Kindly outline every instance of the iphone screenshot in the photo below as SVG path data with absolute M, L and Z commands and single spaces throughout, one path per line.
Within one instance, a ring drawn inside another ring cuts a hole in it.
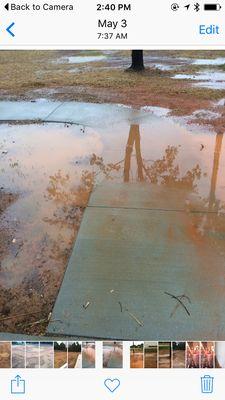
M 225 66 L 225 0 L 156 0 L 1 0 L 0 9 L 0 400 L 150 400 L 225 400 Z

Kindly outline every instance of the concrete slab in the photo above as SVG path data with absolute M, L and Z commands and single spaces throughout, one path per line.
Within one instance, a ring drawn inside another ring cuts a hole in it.
M 115 193 L 115 183 L 107 183 L 107 190 L 105 182 L 97 186 L 93 191 L 88 204 L 89 207 L 104 207 L 127 208 L 155 210 L 162 210 L 196 212 L 211 212 L 207 206 L 206 202 L 201 202 L 199 196 L 190 193 L 184 188 L 178 188 L 174 187 L 168 190 L 168 186 L 163 186 L 141 183 L 121 183 L 116 185 L 116 196 Z M 225 213 L 225 210 L 221 210 L 221 213 Z
M 120 105 L 106 104 L 83 103 L 81 102 L 69 102 L 65 103 L 49 116 L 46 120 L 47 121 L 75 123 L 87 126 L 98 127 L 103 127 L 115 124 L 123 121 L 127 121 L 131 123 L 139 123 L 143 118 L 152 117 L 152 113 L 142 110 L 135 110 L 129 107 L 121 106 Z
M 31 120 L 43 120 L 48 117 L 48 115 L 58 108 L 62 104 L 59 102 L 53 102 L 45 100 L 33 102 L 23 101 L 18 102 L 14 101 L 0 101 L 0 121 L 4 121 Z
M 88 103 L 78 102 L 66 102 L 62 103 L 45 100 L 44 99 L 33 102 L 25 101 L 18 102 L 10 101 L 0 101 L 0 121 L 11 121 L 40 120 L 43 122 L 54 122 L 71 123 L 94 127 L 104 127 L 125 121 L 137 124 L 149 117 L 151 118 L 155 118 L 152 111 L 144 110 L 136 110 L 132 108 L 121 105 Z
M 75 335 L 96 338 L 132 340 L 189 340 L 198 338 L 202 340 L 221 340 L 225 334 L 224 308 L 225 304 L 225 281 L 223 272 L 224 266 L 225 216 L 217 216 L 213 214 L 167 210 L 167 199 L 176 199 L 176 191 L 165 198 L 159 192 L 159 187 L 152 186 L 152 198 L 157 195 L 165 209 L 146 209 L 149 188 L 144 184 L 139 200 L 135 191 L 140 189 L 140 184 L 124 185 L 124 194 L 120 185 L 115 185 L 111 194 L 112 198 L 109 203 L 108 188 L 106 184 L 104 197 L 102 192 L 103 188 L 97 188 L 90 198 L 90 206 L 86 209 L 76 243 L 53 311 L 52 322 L 48 328 L 48 334 Z M 169 294 L 177 296 L 187 295 L 182 300 L 188 312 Z M 119 204 L 119 207 L 109 207 L 110 204 Z M 174 208 L 179 205 L 178 199 L 174 204 Z
M 64 341 L 85 340 L 88 338 L 72 337 L 71 336 L 64 338 L 66 337 L 58 336 L 41 336 L 29 335 L 13 333 L 4 332 L 0 332 L 0 341 L 39 341 L 43 342 L 56 341 L 60 341 L 58 340 Z

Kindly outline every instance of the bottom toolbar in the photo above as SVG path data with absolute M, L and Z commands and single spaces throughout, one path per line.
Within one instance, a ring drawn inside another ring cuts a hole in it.
M 0 398 L 6 400 L 19 399 L 39 400 L 47 397 L 60 400 L 68 393 L 78 399 L 90 397 L 94 400 L 113 398 L 117 399 L 130 400 L 136 399 L 142 392 L 142 399 L 152 396 L 162 398 L 172 396 L 174 400 L 201 399 L 210 394 L 210 399 L 223 400 L 225 391 L 225 342 L 204 341 L 174 342 L 140 341 L 132 342 L 110 341 L 40 341 L 11 341 L 0 342 Z

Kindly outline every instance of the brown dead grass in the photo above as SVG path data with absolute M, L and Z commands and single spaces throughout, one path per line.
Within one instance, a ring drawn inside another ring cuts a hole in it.
M 67 351 L 61 351 L 55 350 L 54 353 L 54 368 L 60 368 L 67 363 Z
M 211 89 L 192 87 L 191 83 L 183 80 L 174 80 L 170 77 L 177 71 L 167 72 L 148 68 L 141 74 L 125 72 L 123 67 L 116 69 L 107 62 L 108 69 L 104 69 L 104 62 L 96 63 L 91 63 L 91 70 L 84 64 L 79 64 L 80 72 L 69 72 L 74 68 L 73 64 L 55 62 L 59 57 L 67 55 L 76 55 L 80 52 L 44 51 L 1 51 L 0 72 L 1 83 L 0 98 L 29 99 L 40 97 L 48 97 L 61 100 L 76 100 L 81 101 L 122 103 L 138 107 L 148 105 L 170 108 L 175 115 L 187 115 L 200 108 L 206 108 L 210 106 L 212 100 L 217 100 L 225 96 L 225 90 L 220 91 Z M 154 52 L 154 55 L 167 55 L 177 57 L 203 57 L 211 58 L 225 56 L 225 51 L 173 51 L 167 52 Z M 184 73 L 193 73 L 205 67 L 189 65 L 178 71 Z M 117 52 L 117 57 L 129 56 L 131 52 Z
M 9 342 L 0 342 L 0 368 L 11 368 L 11 343 Z

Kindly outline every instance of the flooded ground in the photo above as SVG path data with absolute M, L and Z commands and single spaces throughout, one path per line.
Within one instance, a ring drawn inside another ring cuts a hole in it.
M 210 284 L 222 297 L 224 245 L 225 182 L 224 178 L 225 148 L 223 136 L 225 123 L 224 51 L 167 52 L 151 51 L 144 54 L 146 70 L 141 74 L 124 73 L 131 63 L 131 51 L 106 51 L 100 52 L 80 51 L 8 52 L 1 53 L 0 68 L 1 85 L 0 98 L 17 100 L 13 107 L 7 104 L 9 114 L 31 113 L 37 103 L 42 111 L 39 116 L 48 115 L 46 98 L 53 100 L 56 109 L 64 101 L 83 101 L 82 110 L 73 114 L 72 106 L 69 114 L 81 125 L 64 124 L 62 118 L 56 123 L 40 123 L 16 121 L 12 124 L 7 123 L 8 118 L 0 126 L 0 331 L 44 334 L 51 318 L 51 314 L 90 194 L 96 185 L 105 180 L 121 183 L 142 181 L 168 188 L 180 188 L 183 192 L 182 205 L 188 213 L 193 207 L 206 211 L 204 218 L 186 227 L 188 236 L 202 255 L 213 244 L 215 258 L 221 266 L 217 271 L 211 267 L 213 260 L 206 260 L 196 275 L 197 279 L 203 279 L 205 267 L 210 279 Z M 135 108 L 141 109 L 141 118 L 119 118 L 114 105 L 102 104 L 108 112 L 97 112 L 95 103 L 118 103 L 127 115 Z M 87 123 L 83 124 L 82 119 L 85 114 Z M 27 106 L 20 100 L 28 100 Z
M 40 358 L 40 347 L 39 342 L 26 342 L 26 368 L 39 368 Z
M 52 342 L 41 342 L 40 345 L 40 368 L 53 368 L 54 366 L 54 347 Z
M 25 342 L 12 342 L 12 368 L 25 368 L 25 346 Z
M 107 58 L 103 55 L 94 55 L 92 56 L 73 56 L 63 57 L 58 60 L 59 63 L 79 64 L 86 63 L 96 62 L 101 61 Z
M 29 124 L 0 124 L 0 143 L 1 199 L 7 196 L 11 199 L 0 213 L 0 230 L 8 233 L 0 251 L 0 298 L 1 308 L 0 331 L 44 332 L 59 290 L 89 196 L 96 184 L 106 180 L 120 183 L 143 181 L 161 186 L 183 189 L 184 207 L 188 210 L 194 205 L 210 213 L 216 214 L 216 220 L 211 221 L 203 219 L 201 225 L 189 232 L 190 237 L 203 248 L 207 245 L 207 240 L 204 236 L 206 224 L 213 224 L 213 234 L 217 240 L 218 254 L 222 257 L 224 253 L 224 219 L 221 215 L 225 213 L 225 145 L 223 135 L 195 126 L 190 127 L 165 116 L 165 111 L 159 115 L 151 109 L 139 118 L 134 119 L 130 118 L 107 125 L 107 121 L 95 120 L 95 128 L 61 123 Z M 113 121 L 114 110 L 113 105 L 111 119 Z
M 103 345 L 103 368 L 122 368 L 123 366 L 123 353 L 122 342 L 114 342 L 110 343 L 108 342 L 104 342 Z
M 185 368 L 186 356 L 186 343 L 184 342 L 178 343 L 174 342 L 173 344 L 172 361 L 172 368 Z
M 216 90 L 221 90 L 225 89 L 225 72 L 211 71 L 204 71 L 206 72 L 201 72 L 194 75 L 182 74 L 178 74 L 174 76 L 174 79 L 184 79 L 195 81 L 199 81 L 197 82 L 192 84 L 199 87 L 212 88 Z
M 82 347 L 82 368 L 95 368 L 95 343 L 89 342 L 83 342 Z
M 171 345 L 168 341 L 168 343 L 159 343 L 158 354 L 158 368 L 171 368 Z

